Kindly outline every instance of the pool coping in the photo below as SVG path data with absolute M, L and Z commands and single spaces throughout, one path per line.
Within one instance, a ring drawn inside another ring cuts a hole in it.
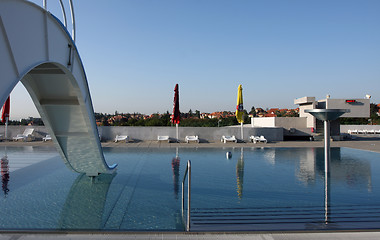
M 194 143 L 188 143 L 182 142 L 178 143 L 172 142 L 171 143 L 154 141 L 132 141 L 127 143 L 121 142 L 116 143 L 112 141 L 107 142 L 102 142 L 102 147 L 106 147 L 139 148 L 199 148 L 232 148 L 236 147 L 251 148 L 275 148 L 279 147 L 284 148 L 290 148 L 295 147 L 299 148 L 306 147 L 323 147 L 324 145 L 323 141 L 284 141 L 264 143 L 256 143 L 256 144 L 248 142 L 228 143 L 225 144 L 220 142 Z M 344 147 L 357 149 L 371 151 L 380 153 L 380 139 L 373 139 L 369 138 L 367 139 L 344 141 L 331 141 L 331 147 Z M 1 141 L 0 146 L 52 146 L 55 145 L 51 142 L 36 141 L 30 142 L 25 142 Z

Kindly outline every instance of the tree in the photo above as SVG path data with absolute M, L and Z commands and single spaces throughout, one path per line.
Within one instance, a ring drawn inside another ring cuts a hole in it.
M 251 109 L 252 110 L 248 113 L 254 117 L 256 117 L 256 110 L 254 106 L 252 106 Z

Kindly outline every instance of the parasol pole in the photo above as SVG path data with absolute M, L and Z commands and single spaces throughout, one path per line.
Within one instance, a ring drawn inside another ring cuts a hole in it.
M 7 135 L 8 121 L 9 117 L 6 117 L 5 130 L 5 140 L 7 140 Z
M 241 122 L 241 139 L 244 139 L 243 134 L 243 122 Z
M 179 132 L 178 123 L 176 123 L 176 134 L 177 142 L 179 142 Z

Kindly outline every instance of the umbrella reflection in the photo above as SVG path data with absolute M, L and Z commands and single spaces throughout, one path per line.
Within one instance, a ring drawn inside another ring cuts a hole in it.
M 173 174 L 174 192 L 175 198 L 178 199 L 179 189 L 179 173 L 180 163 L 180 159 L 178 155 L 178 148 L 176 148 L 176 157 L 172 159 L 172 164 L 171 162 Z
M 236 168 L 237 184 L 237 188 L 238 198 L 241 200 L 243 196 L 243 186 L 244 168 L 244 155 L 243 148 L 241 148 L 241 155 L 237 162 Z
M 59 228 L 64 229 L 102 229 L 102 218 L 109 188 L 112 181 L 116 174 L 102 174 L 95 178 L 91 178 L 82 173 L 76 179 L 71 188 L 61 213 L 59 223 Z
M 7 196 L 9 191 L 10 191 L 8 187 L 9 177 L 9 168 L 8 163 L 9 163 L 7 155 L 6 155 L 2 158 L 1 159 L 1 173 L 2 185 L 2 189 L 4 193 L 4 197 L 6 197 Z

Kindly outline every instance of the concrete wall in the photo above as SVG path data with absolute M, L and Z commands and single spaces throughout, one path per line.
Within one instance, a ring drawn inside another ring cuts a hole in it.
M 285 130 L 289 130 L 294 128 L 297 129 L 306 129 L 307 127 L 307 118 L 305 117 L 254 117 L 256 118 L 251 118 L 251 126 L 254 127 L 281 127 L 285 129 Z
M 319 103 L 322 102 L 326 102 L 326 108 L 329 109 L 350 109 L 350 112 L 348 113 L 343 114 L 342 117 L 364 118 L 366 118 L 370 117 L 370 99 L 327 99 L 318 101 Z M 353 100 L 356 102 L 348 103 L 346 102 L 346 100 Z
M 275 117 L 253 117 L 255 118 L 251 118 L 251 127 L 276 127 L 275 122 Z
M 102 141 L 113 141 L 116 135 L 128 135 L 133 139 L 137 141 L 157 140 L 157 135 L 167 135 L 174 140 L 176 137 L 176 127 L 128 127 L 106 126 L 97 127 Z M 184 141 L 186 135 L 198 135 L 202 143 L 203 142 L 214 142 L 219 141 L 223 135 L 235 135 L 236 139 L 241 139 L 241 130 L 240 126 L 232 127 L 179 127 L 179 137 L 181 141 Z M 245 125 L 243 129 L 244 138 L 245 142 L 249 140 L 249 136 L 254 135 L 258 136 L 263 135 L 267 138 L 268 141 L 283 141 L 283 128 L 265 128 L 257 127 L 253 128 L 249 126 Z M 8 139 L 11 139 L 18 134 L 22 134 L 26 128 L 35 128 L 34 135 L 36 140 L 40 140 L 48 134 L 46 128 L 43 126 L 8 126 Z M 5 125 L 1 125 L 0 128 L 0 134 L 4 134 Z
M 110 141 L 114 139 L 116 135 L 129 135 L 132 139 L 139 140 L 157 140 L 157 135 L 168 135 L 172 139 L 176 138 L 176 127 L 111 127 L 103 126 L 98 128 L 102 137 L 102 141 Z M 219 127 L 221 128 L 213 127 L 179 127 L 179 140 L 184 141 L 186 135 L 196 135 L 200 138 L 201 142 L 214 142 L 219 141 L 223 135 L 235 135 L 236 139 L 241 139 L 241 128 L 240 127 Z M 249 126 L 245 126 L 243 129 L 244 140 L 248 141 L 250 135 L 264 135 L 268 141 L 283 141 L 283 128 L 267 128 L 257 127 L 253 128 Z

